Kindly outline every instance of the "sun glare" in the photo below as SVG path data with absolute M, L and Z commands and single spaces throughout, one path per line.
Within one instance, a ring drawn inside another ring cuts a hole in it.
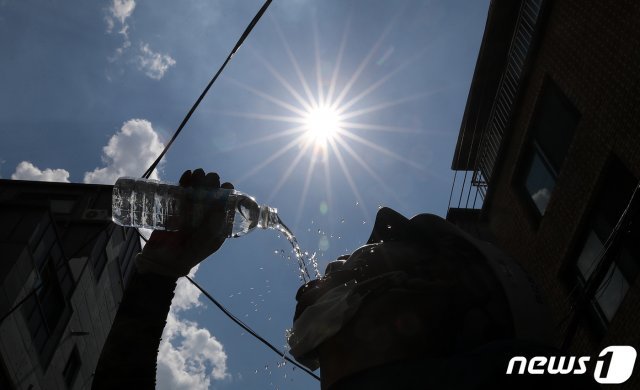
M 328 208 L 332 203 L 331 181 L 334 171 L 342 173 L 364 215 L 366 209 L 353 172 L 357 165 L 383 188 L 388 190 L 391 195 L 396 196 L 396 192 L 388 188 L 384 179 L 371 167 L 362 153 L 377 153 L 423 171 L 422 165 L 375 142 L 374 132 L 408 133 L 421 133 L 420 129 L 391 126 L 361 121 L 369 114 L 426 96 L 430 91 L 399 99 L 372 104 L 367 102 L 367 98 L 426 51 L 422 50 L 361 90 L 357 92 L 358 81 L 375 56 L 392 24 L 387 26 L 350 76 L 345 78 L 340 77 L 342 61 L 350 25 L 346 23 L 336 56 L 333 69 L 323 73 L 317 33 L 314 29 L 315 45 L 315 84 L 304 72 L 281 30 L 275 26 L 286 54 L 291 63 L 292 71 L 285 74 L 256 52 L 255 56 L 289 94 L 290 100 L 277 97 L 236 80 L 232 80 L 236 85 L 277 106 L 278 110 L 270 113 L 232 112 L 228 115 L 286 123 L 291 126 L 279 131 L 255 138 L 235 147 L 240 148 L 294 136 L 286 144 L 278 146 L 275 152 L 233 182 L 237 184 L 254 175 L 275 161 L 289 156 L 290 160 L 267 201 L 271 201 L 288 179 L 300 168 L 301 164 L 307 163 L 305 179 L 299 198 L 298 216 L 302 215 L 306 197 L 318 170 L 323 170 Z M 297 153 L 294 157 L 291 152 L 297 148 Z M 280 108 L 287 112 L 281 115 Z
M 321 106 L 321 107 L 314 108 L 307 112 L 304 118 L 304 122 L 306 133 L 308 140 L 314 142 L 316 145 L 323 146 L 337 134 L 341 126 L 341 120 L 339 115 L 333 108 Z

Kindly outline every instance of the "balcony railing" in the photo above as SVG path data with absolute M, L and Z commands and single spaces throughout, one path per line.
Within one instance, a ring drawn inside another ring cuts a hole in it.
M 508 51 L 506 65 L 499 82 L 497 90 L 485 129 L 482 134 L 472 174 L 469 179 L 467 171 L 461 184 L 457 207 L 472 208 L 480 208 L 485 197 L 487 188 L 494 170 L 505 132 L 510 121 L 514 106 L 523 77 L 526 63 L 529 56 L 540 16 L 543 0 L 524 0 L 521 5 Z M 449 207 L 453 206 L 450 200 Z M 455 179 L 452 194 L 455 187 Z M 480 198 L 478 205 L 478 194 Z
M 525 0 L 522 4 L 511 42 L 505 70 L 501 78 L 491 112 L 481 141 L 474 173 L 472 183 L 480 189 L 482 197 L 486 195 L 485 191 L 493 173 L 504 134 L 508 124 L 522 79 L 527 58 L 531 48 L 543 0 Z

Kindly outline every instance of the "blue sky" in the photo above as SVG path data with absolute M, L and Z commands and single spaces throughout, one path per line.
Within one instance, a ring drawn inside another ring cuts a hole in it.
M 490 1 L 276 0 L 207 96 L 165 158 L 157 174 L 160 179 L 176 182 L 182 171 L 198 167 L 217 172 L 241 190 L 276 208 L 297 236 L 304 251 L 317 252 L 321 272 L 328 261 L 365 243 L 379 205 L 389 206 L 408 216 L 423 212 L 445 214 L 453 175 L 449 169 Z M 262 2 L 222 0 L 112 0 L 104 2 L 72 0 L 0 0 L 0 133 L 0 178 L 111 183 L 120 175 L 141 176 L 224 59 Z M 258 343 L 187 287 L 181 285 L 161 354 L 159 378 L 166 388 L 267 389 L 318 389 L 319 385 Z M 200 266 L 194 278 L 262 335 L 283 347 L 295 304 L 294 295 L 300 284 L 287 242 L 274 232 L 259 231 L 238 239 L 228 240 L 222 249 Z M 324 127 L 337 129 L 337 133 L 314 138 L 307 130 Z M 307 117 L 322 119 L 322 127 Z

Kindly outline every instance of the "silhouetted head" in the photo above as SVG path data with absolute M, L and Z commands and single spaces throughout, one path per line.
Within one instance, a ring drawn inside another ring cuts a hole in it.
M 383 208 L 378 212 L 371 236 L 365 245 L 329 264 L 324 276 L 300 288 L 296 296 L 298 302 L 294 318 L 293 336 L 289 340 L 292 354 L 302 363 L 313 369 L 321 366 L 323 379 L 335 380 L 354 372 L 391 361 L 421 357 L 443 357 L 470 350 L 493 340 L 521 337 L 535 339 L 537 331 L 521 327 L 522 318 L 514 311 L 509 284 L 518 285 L 525 281 L 527 290 L 531 290 L 522 270 L 488 244 L 475 240 L 441 218 L 430 214 L 422 214 L 409 219 L 388 208 Z M 535 292 L 527 293 L 516 299 L 535 299 Z

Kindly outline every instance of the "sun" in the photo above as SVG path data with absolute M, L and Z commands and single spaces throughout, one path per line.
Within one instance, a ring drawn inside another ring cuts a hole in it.
M 318 146 L 326 146 L 327 142 L 333 139 L 340 132 L 342 120 L 338 112 L 334 109 L 328 106 L 318 106 L 307 111 L 304 117 L 304 122 L 305 134 L 308 141 L 313 143 Z
M 251 139 L 233 148 L 237 149 L 291 137 L 288 142 L 278 145 L 276 150 L 233 182 L 238 184 L 256 174 L 277 160 L 285 158 L 290 159 L 267 200 L 271 201 L 291 176 L 301 168 L 301 164 L 308 163 L 298 206 L 298 218 L 302 215 L 308 191 L 312 188 L 312 179 L 323 175 L 327 204 L 332 205 L 332 177 L 341 172 L 366 219 L 366 208 L 355 177 L 352 173 L 357 165 L 391 195 L 396 197 L 396 192 L 389 188 L 385 180 L 370 166 L 364 153 L 376 153 L 403 163 L 425 173 L 425 168 L 419 163 L 391 150 L 375 141 L 375 132 L 387 132 L 398 134 L 422 134 L 422 128 L 391 126 L 363 121 L 370 114 L 431 95 L 434 91 L 427 91 L 395 100 L 377 101 L 373 93 L 406 67 L 425 53 L 426 49 L 407 59 L 369 85 L 362 85 L 361 77 L 370 65 L 391 25 L 384 29 L 382 34 L 361 61 L 349 78 L 341 76 L 341 66 L 350 26 L 346 23 L 332 69 L 322 70 L 321 54 L 316 33 L 315 46 L 315 83 L 303 69 L 282 32 L 278 30 L 284 50 L 292 66 L 291 71 L 284 73 L 257 52 L 253 53 L 262 66 L 273 76 L 288 93 L 290 99 L 278 97 L 237 80 L 228 79 L 237 86 L 275 105 L 277 109 L 267 113 L 247 112 L 229 112 L 225 114 L 264 121 L 274 121 L 288 124 L 285 129 Z M 360 91 L 355 90 L 359 85 L 365 87 Z M 295 156 L 291 151 L 297 149 Z

